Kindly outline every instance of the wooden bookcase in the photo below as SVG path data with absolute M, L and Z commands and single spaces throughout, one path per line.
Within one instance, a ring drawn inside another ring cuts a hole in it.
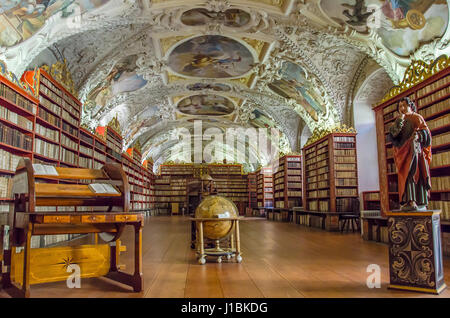
M 257 200 L 257 174 L 255 173 L 248 173 L 247 177 L 248 183 L 248 208 L 253 209 L 258 207 Z
M 366 192 L 362 192 L 363 200 L 363 209 L 367 211 L 370 210 L 375 210 L 379 211 L 380 209 L 380 191 L 364 191 Z
M 10 199 L 9 194 L 11 190 L 12 179 L 19 161 L 23 157 L 33 160 L 33 154 L 36 116 L 39 100 L 14 83 L 4 76 L 0 75 L 0 213 L 8 212 Z M 14 140 L 13 135 L 21 140 Z
M 302 180 L 301 157 L 300 155 L 287 155 L 278 159 L 278 164 L 277 171 L 274 171 L 273 177 L 274 193 L 275 208 L 290 208 L 302 206 Z
M 248 181 L 246 175 L 243 175 L 243 167 L 239 164 L 205 164 L 209 175 L 214 179 L 218 194 L 227 198 L 234 202 L 238 209 L 240 215 L 244 215 L 246 207 L 248 206 Z
M 257 179 L 257 200 L 258 208 L 273 208 L 274 206 L 273 178 L 273 172 L 272 167 L 262 167 L 256 171 Z
M 332 133 L 303 148 L 304 167 L 303 172 L 303 187 L 304 191 L 303 204 L 305 211 L 329 212 L 353 212 L 354 203 L 358 198 L 358 182 L 357 167 L 356 144 L 356 133 Z
M 378 148 L 381 210 L 383 215 L 392 210 L 399 208 L 398 180 L 393 155 L 393 145 L 387 141 L 388 131 L 398 115 L 397 106 L 401 98 L 408 96 L 416 103 L 419 114 L 423 116 L 432 134 L 432 162 L 430 167 L 432 186 L 431 197 L 429 203 L 429 209 L 442 209 L 441 220 L 450 220 L 450 108 L 449 104 L 450 90 L 450 59 L 444 56 L 429 65 L 419 61 L 412 64 L 408 69 L 402 83 L 390 91 L 380 104 L 374 106 L 376 121 Z

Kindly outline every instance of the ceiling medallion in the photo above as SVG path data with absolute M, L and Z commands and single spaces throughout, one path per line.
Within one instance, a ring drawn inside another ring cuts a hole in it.
M 168 65 L 174 72 L 188 77 L 205 78 L 236 78 L 244 75 L 252 69 L 255 62 L 252 54 L 249 49 L 239 42 L 231 38 L 218 35 L 206 35 L 193 38 L 178 45 L 170 54 Z
M 181 17 L 181 22 L 186 25 L 191 26 L 199 26 L 211 24 L 222 24 L 227 27 L 238 28 L 242 27 L 248 24 L 251 19 L 250 14 L 242 10 L 238 9 L 229 9 L 225 11 L 214 11 L 203 8 L 196 8 L 184 12 Z
M 232 101 L 225 97 L 211 94 L 212 95 L 196 95 L 187 97 L 181 100 L 177 105 L 178 111 L 184 114 L 194 116 L 224 116 L 229 115 L 235 111 L 235 107 Z

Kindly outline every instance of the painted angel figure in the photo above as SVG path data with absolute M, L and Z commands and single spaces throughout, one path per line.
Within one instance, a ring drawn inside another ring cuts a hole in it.
M 425 121 L 422 116 L 417 113 L 415 103 L 406 97 L 399 101 L 398 107 L 399 115 L 389 130 L 389 135 L 394 147 L 394 158 L 398 176 L 398 187 L 401 209 L 407 211 L 416 211 L 425 210 L 427 206 L 431 188 L 430 176 L 431 150 L 431 134 Z

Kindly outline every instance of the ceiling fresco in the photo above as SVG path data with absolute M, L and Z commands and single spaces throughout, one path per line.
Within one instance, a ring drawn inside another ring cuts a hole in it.
M 121 93 L 135 91 L 145 86 L 148 82 L 141 76 L 136 73 L 137 66 L 136 63 L 138 56 L 136 55 L 131 55 L 122 59 L 116 63 L 106 77 L 95 87 L 90 91 L 84 105 L 87 111 L 91 109 L 104 107 L 111 98 Z
M 363 71 L 369 61 L 381 82 L 370 85 L 374 91 L 382 91 L 388 83 L 399 84 L 410 61 L 420 59 L 428 62 L 443 54 L 450 54 L 449 8 L 448 1 L 440 0 L 172 0 L 0 0 L 0 59 L 6 62 L 8 69 L 19 76 L 26 70 L 43 65 L 66 61 L 83 105 L 82 123 L 91 129 L 108 123 L 116 115 L 121 125 L 125 149 L 139 140 L 145 158 L 153 158 L 156 167 L 168 160 L 182 160 L 171 151 L 177 144 L 176 131 L 180 128 L 192 130 L 195 122 L 201 120 L 204 126 L 225 131 L 229 128 L 277 128 L 281 133 L 279 147 L 285 153 L 299 150 L 299 135 L 305 126 L 310 130 L 342 123 L 352 125 L 353 92 L 358 84 L 372 75 Z M 260 164 L 268 163 L 269 157 L 259 156 Z M 217 141 L 219 148 L 227 152 L 226 146 Z
M 446 0 L 347 0 L 343 1 L 329 0 L 322 0 L 321 5 L 324 12 L 337 22 L 348 25 L 359 32 L 366 32 L 368 29 L 368 20 L 381 38 L 384 45 L 395 53 L 401 56 L 408 56 L 418 48 L 421 43 L 425 43 L 442 36 L 446 31 L 448 23 L 448 9 Z
M 41 0 L 28 1 L 20 0 L 2 0 L 0 8 L 0 46 L 10 47 L 26 40 L 31 37 L 44 26 L 45 22 L 54 15 L 58 15 L 64 19 L 87 12 L 100 7 L 110 0 L 53 0 L 55 1 Z
M 178 74 L 190 77 L 207 78 L 232 78 L 241 76 L 248 72 L 252 67 L 254 60 L 252 53 L 241 43 L 233 39 L 227 37 L 215 35 L 208 35 L 194 38 L 180 44 L 170 53 L 169 60 L 169 67 Z
M 246 12 L 242 10 L 238 9 L 230 9 L 223 12 L 216 12 L 212 11 L 202 8 L 198 8 L 190 10 L 183 13 L 181 17 L 181 22 L 186 25 L 191 26 L 200 26 L 208 24 L 212 22 L 217 23 L 222 23 L 224 26 L 237 28 L 242 27 L 246 25 L 250 22 L 250 15 Z
M 217 95 L 193 95 L 195 96 L 190 96 L 183 99 L 177 104 L 177 110 L 184 114 L 194 116 L 222 116 L 231 114 L 234 111 L 235 107 L 232 101 L 225 97 Z

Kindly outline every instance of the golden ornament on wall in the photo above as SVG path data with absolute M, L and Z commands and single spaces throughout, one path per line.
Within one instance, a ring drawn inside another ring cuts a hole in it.
M 420 83 L 449 66 L 450 64 L 450 58 L 446 55 L 442 55 L 434 61 L 429 64 L 423 61 L 413 61 L 407 69 L 405 73 L 404 77 L 401 83 L 391 88 L 388 92 L 383 98 L 381 102 L 374 106 L 375 107 L 397 96 Z
M 121 135 L 121 129 L 120 124 L 118 120 L 117 113 L 116 116 L 112 118 L 110 122 L 109 122 L 107 126 L 113 130 L 120 135 Z
M 344 124 L 340 125 L 337 125 L 333 127 L 325 127 L 327 128 L 322 127 L 316 128 L 306 143 L 304 147 L 305 147 L 315 142 L 332 133 L 357 133 L 356 129 L 352 127 L 350 127 Z
M 75 83 L 72 79 L 72 76 L 68 68 L 66 58 L 63 62 L 59 61 L 54 64 L 50 66 L 46 65 L 40 67 L 51 76 L 76 98 L 78 98 L 78 93 L 75 87 Z

